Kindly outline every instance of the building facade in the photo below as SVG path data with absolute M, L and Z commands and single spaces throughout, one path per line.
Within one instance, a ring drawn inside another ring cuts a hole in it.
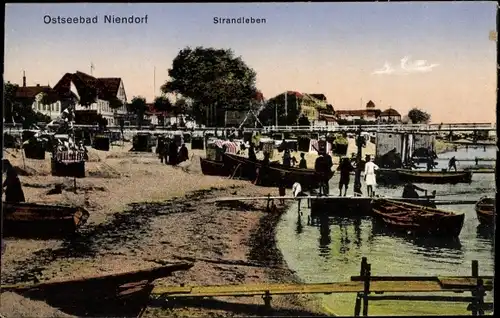
M 379 116 L 380 122 L 389 123 L 400 123 L 402 119 L 400 114 L 394 109 L 390 108 L 386 110 L 382 111 Z
M 102 116 L 106 120 L 108 125 L 118 125 L 120 119 L 125 117 L 127 113 L 127 98 L 123 82 L 121 78 L 97 78 L 82 72 L 77 71 L 76 73 L 66 73 L 55 86 L 54 90 L 58 94 L 59 98 L 62 103 L 71 104 L 75 105 L 75 110 L 86 110 L 93 111 Z

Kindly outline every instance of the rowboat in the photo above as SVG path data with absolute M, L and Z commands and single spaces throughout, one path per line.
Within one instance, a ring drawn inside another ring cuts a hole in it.
M 268 171 L 266 175 L 261 181 L 263 186 L 277 186 L 283 174 L 285 178 L 285 185 L 290 188 L 296 182 L 300 183 L 303 189 L 314 189 L 319 187 L 320 180 L 318 174 L 312 169 L 304 169 L 292 167 L 286 167 L 278 163 L 271 163 L 267 168 Z M 226 168 L 231 174 L 237 173 L 239 169 L 239 177 L 251 181 L 255 180 L 257 169 L 262 169 L 262 160 L 253 161 L 244 157 L 232 154 L 224 153 L 223 157 L 223 161 Z M 331 174 L 327 176 L 329 181 L 331 179 L 334 173 L 332 171 Z
M 211 160 L 203 158 L 200 158 L 200 162 L 202 173 L 205 175 L 227 176 L 229 175 L 229 174 L 228 170 L 224 167 L 224 163 L 220 161 Z
M 372 202 L 372 212 L 376 219 L 381 220 L 386 226 L 395 230 L 403 231 L 410 234 L 429 236 L 439 236 L 458 237 L 463 226 L 464 220 L 464 214 L 456 214 L 438 209 L 425 207 L 407 203 L 381 199 Z
M 3 225 L 4 235 L 11 236 L 43 236 L 64 235 L 74 233 L 76 229 L 85 224 L 89 217 L 89 212 L 80 207 L 76 207 L 59 205 L 49 205 L 34 203 L 11 203 L 3 202 Z
M 193 263 L 178 263 L 151 269 L 110 275 L 42 283 L 31 285 L 2 285 L 2 291 L 10 291 L 32 299 L 45 301 L 51 306 L 59 309 L 68 314 L 80 317 L 139 317 L 147 306 L 150 294 L 154 286 L 154 280 L 171 275 L 175 271 L 187 270 L 193 267 Z
M 483 197 L 475 204 L 475 209 L 479 222 L 483 225 L 494 225 L 494 219 L 496 214 L 495 207 L 495 199 L 493 198 Z
M 467 183 L 471 183 L 472 179 L 472 171 L 460 171 L 456 172 L 448 171 L 420 171 L 404 169 L 379 169 L 377 172 L 377 181 L 384 183 L 404 183 L 408 182 L 415 183 L 447 184 Z

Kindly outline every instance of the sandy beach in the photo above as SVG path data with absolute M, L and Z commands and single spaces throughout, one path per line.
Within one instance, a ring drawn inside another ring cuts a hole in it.
M 191 160 L 177 167 L 162 164 L 153 153 L 129 153 L 130 145 L 123 146 L 115 146 L 108 152 L 89 149 L 89 160 L 86 164 L 87 178 L 77 179 L 76 194 L 72 178 L 50 177 L 50 155 L 43 161 L 23 158 L 20 152 L 8 148 L 5 155 L 19 171 L 27 202 L 62 203 L 84 206 L 90 213 L 89 221 L 79 232 L 76 242 L 61 240 L 34 240 L 5 238 L 6 250 L 2 258 L 2 284 L 24 283 L 36 280 L 41 282 L 108 274 L 151 268 L 165 262 L 181 261 L 187 257 L 217 260 L 234 260 L 250 262 L 258 266 L 240 266 L 196 261 L 192 270 L 176 273 L 171 277 L 155 281 L 157 286 L 202 285 L 287 282 L 297 282 L 297 278 L 287 267 L 275 245 L 274 227 L 287 206 L 279 206 L 270 213 L 266 211 L 266 202 L 258 202 L 218 205 L 206 201 L 216 197 L 278 194 L 277 189 L 257 187 L 248 182 L 201 175 L 199 157 L 204 151 L 190 152 Z M 211 301 L 194 301 L 167 309 L 164 303 L 153 300 L 143 316 L 215 316 L 259 315 L 263 305 L 261 297 L 233 298 L 227 297 Z M 6 317 L 56 317 L 69 316 L 42 302 L 31 300 L 5 291 L 1 296 L 1 314 Z M 315 298 L 307 296 L 275 296 L 273 300 L 273 313 L 279 315 L 320 315 L 320 307 Z M 63 193 L 54 195 L 45 194 L 57 184 L 62 184 Z

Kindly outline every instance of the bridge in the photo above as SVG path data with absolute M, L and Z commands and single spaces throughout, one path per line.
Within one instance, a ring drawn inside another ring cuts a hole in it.
M 266 126 L 258 128 L 243 128 L 243 131 L 254 131 L 263 133 L 278 132 L 313 133 L 346 132 L 355 132 L 360 129 L 365 132 L 385 132 L 389 131 L 398 132 L 426 132 L 430 133 L 465 132 L 483 131 L 485 132 L 496 131 L 496 123 L 443 123 L 441 124 L 386 124 L 364 125 L 353 125 L 321 126 L 316 125 L 308 126 Z M 165 127 L 157 126 L 152 129 L 148 129 L 144 126 L 140 130 L 138 126 L 125 126 L 123 131 L 134 133 L 149 133 L 173 131 L 204 132 L 208 132 L 230 130 L 236 128 L 220 127 L 209 127 L 181 128 L 173 129 L 170 127 Z M 22 130 L 22 126 L 5 124 L 4 127 L 4 132 Z M 74 125 L 75 128 L 95 130 L 99 128 L 97 125 Z M 120 126 L 108 126 L 107 129 L 112 132 L 121 132 Z

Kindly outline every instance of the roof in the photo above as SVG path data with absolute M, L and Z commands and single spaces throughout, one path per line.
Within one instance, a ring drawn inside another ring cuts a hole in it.
M 44 92 L 48 94 L 51 90 L 50 86 L 42 86 L 38 85 L 36 86 L 22 86 L 17 88 L 16 93 L 16 98 L 20 98 L 33 99 L 40 93 Z
M 328 122 L 336 122 L 337 120 L 336 121 L 336 116 L 334 115 L 324 114 L 320 114 L 319 116 L 319 120 L 324 120 Z
M 356 116 L 363 116 L 370 115 L 379 116 L 381 112 L 379 109 L 363 109 L 359 110 L 339 110 L 335 111 L 336 115 Z
M 81 91 L 90 88 L 96 89 L 97 98 L 104 100 L 110 100 L 117 97 L 118 90 L 121 82 L 121 78 L 97 78 L 82 72 L 78 71 L 74 73 L 66 73 L 53 88 L 61 97 L 71 97 L 71 83 L 73 83 L 80 94 Z
M 323 94 L 308 94 L 311 96 L 321 101 L 325 101 L 326 103 L 327 99 L 326 96 Z
M 302 93 L 295 91 L 287 91 L 287 94 L 290 95 L 294 95 L 298 97 L 302 97 L 303 95 Z
M 375 108 L 375 103 L 371 100 L 369 100 L 366 105 L 367 108 Z
M 380 115 L 381 116 L 402 116 L 394 109 L 390 108 L 388 109 L 383 111 Z
M 163 111 L 165 112 L 159 111 L 157 111 L 154 106 L 154 103 L 146 103 L 146 105 L 147 109 L 145 113 L 148 115 L 154 115 L 158 116 L 158 115 L 162 116 L 167 117 L 171 115 L 171 112 Z

